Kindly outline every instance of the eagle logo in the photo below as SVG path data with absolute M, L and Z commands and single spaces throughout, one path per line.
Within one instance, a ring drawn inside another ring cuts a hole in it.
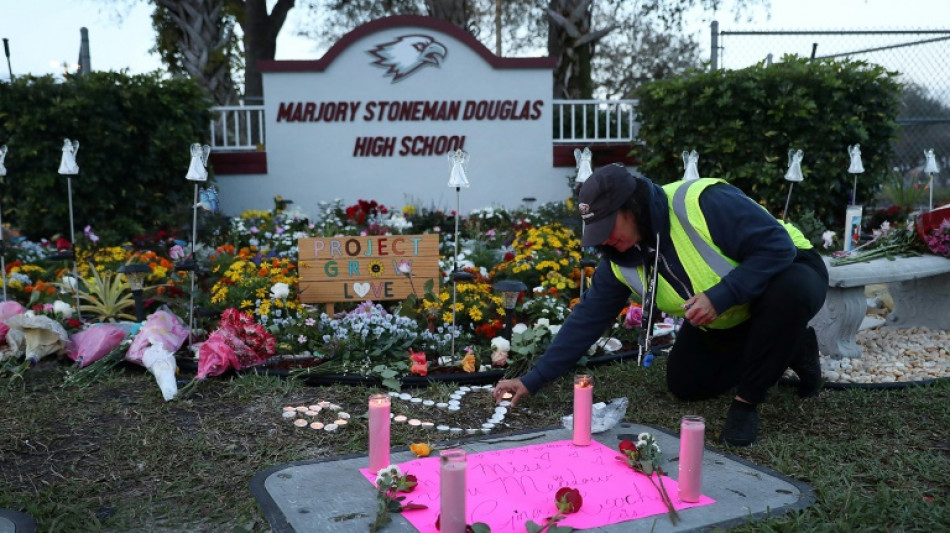
M 421 34 L 402 35 L 392 41 L 378 45 L 367 53 L 377 58 L 371 64 L 388 70 L 383 76 L 392 76 L 392 84 L 407 77 L 423 67 L 428 66 L 438 67 L 447 54 L 447 48 L 430 36 Z

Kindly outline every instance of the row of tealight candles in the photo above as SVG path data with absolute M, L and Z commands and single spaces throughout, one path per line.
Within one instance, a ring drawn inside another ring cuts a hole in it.
M 445 533 L 464 532 L 466 527 L 465 508 L 467 456 L 465 451 L 459 448 L 448 448 L 440 452 L 440 497 L 441 531 Z M 678 487 L 680 500 L 687 502 L 698 502 L 701 496 L 702 469 L 705 423 L 701 416 L 687 415 L 681 420 Z M 387 394 L 372 394 L 369 399 L 369 469 L 374 473 L 388 466 L 390 459 L 390 418 L 391 400 Z M 591 441 L 593 409 L 593 377 L 587 374 L 575 376 L 574 384 L 573 444 L 586 447 Z

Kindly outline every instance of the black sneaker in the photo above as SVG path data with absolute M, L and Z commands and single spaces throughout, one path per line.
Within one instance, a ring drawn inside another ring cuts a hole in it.
M 795 372 L 799 379 L 798 388 L 798 395 L 802 398 L 810 398 L 818 395 L 823 385 L 818 346 L 816 332 L 811 326 L 806 329 L 802 348 L 792 359 L 789 364 L 789 368 Z
M 756 440 L 759 423 L 759 417 L 755 406 L 750 404 L 745 404 L 733 399 L 733 404 L 729 408 L 723 430 L 721 436 L 721 441 L 726 444 L 733 446 L 749 446 Z

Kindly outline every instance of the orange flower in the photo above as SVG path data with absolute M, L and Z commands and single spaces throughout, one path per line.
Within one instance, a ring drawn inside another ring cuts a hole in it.
M 425 352 L 415 352 L 410 349 L 411 370 L 410 368 L 411 373 L 423 376 L 427 376 L 427 364 Z
M 476 362 L 474 353 L 470 349 L 466 348 L 467 352 L 466 356 L 462 360 L 462 367 L 465 372 L 471 373 L 475 371 L 476 367 Z
M 419 457 L 428 457 L 431 453 L 431 448 L 428 443 L 412 443 L 410 446 L 410 450 Z

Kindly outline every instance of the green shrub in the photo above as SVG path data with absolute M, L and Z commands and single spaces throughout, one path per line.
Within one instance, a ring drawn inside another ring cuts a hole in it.
M 788 165 L 787 154 L 790 149 L 804 150 L 802 167 L 805 180 L 794 186 L 787 220 L 794 222 L 809 209 L 824 224 L 833 228 L 842 227 L 845 209 L 852 195 L 853 175 L 847 173 L 850 161 L 847 147 L 860 143 L 865 171 L 857 180 L 857 203 L 869 202 L 882 184 L 892 152 L 891 141 L 899 131 L 896 119 L 901 100 L 901 88 L 894 73 L 861 61 L 824 59 L 814 61 L 787 55 L 781 63 L 732 71 L 720 70 L 653 82 L 642 86 L 638 110 L 641 127 L 639 135 L 644 144 L 635 149 L 642 162 L 640 170 L 660 184 L 679 180 L 683 174 L 682 150 L 699 151 L 699 176 L 723 178 L 762 203 L 777 217 L 784 208 L 790 182 L 783 179 Z
M 64 138 L 80 141 L 77 159 L 79 174 L 72 177 L 74 219 L 77 235 L 89 224 L 97 231 L 126 239 L 146 231 L 189 223 L 194 186 L 185 179 L 190 160 L 189 144 L 206 140 L 211 106 L 193 80 L 181 78 L 161 79 L 158 74 L 134 75 L 112 72 L 96 72 L 58 82 L 50 76 L 17 78 L 14 83 L 0 84 L 0 143 L 8 146 L 2 201 L 3 220 L 33 239 L 58 234 L 69 237 L 69 221 L 67 179 L 58 173 Z

